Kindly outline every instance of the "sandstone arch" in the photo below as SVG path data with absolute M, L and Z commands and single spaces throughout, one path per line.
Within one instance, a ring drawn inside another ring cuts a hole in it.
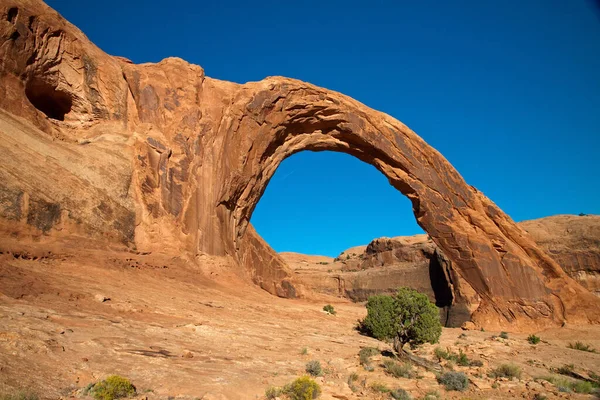
M 25 174 L 19 169 L 40 162 L 34 153 L 20 152 L 18 165 L 6 160 L 0 172 L 3 184 L 0 223 L 38 228 L 31 221 L 44 220 L 44 233 L 52 236 L 55 226 L 148 251 L 170 251 L 188 256 L 191 263 L 202 253 L 227 257 L 246 268 L 253 280 L 272 293 L 291 297 L 298 291 L 283 262 L 254 231 L 247 221 L 281 160 L 301 150 L 329 150 L 346 152 L 376 167 L 387 177 L 392 185 L 411 200 L 416 219 L 446 255 L 451 266 L 463 280 L 458 291 L 476 293 L 473 319 L 487 328 L 506 324 L 529 326 L 570 321 L 600 322 L 599 300 L 566 275 L 517 225 L 484 195 L 465 183 L 456 170 L 438 153 L 402 123 L 341 94 L 295 80 L 277 77 L 242 85 L 206 78 L 202 68 L 172 57 L 157 64 L 134 65 L 127 60 L 109 56 L 89 42 L 82 33 L 38 0 L 0 0 L 0 108 L 23 119 L 23 136 L 35 126 L 57 140 L 50 143 L 35 133 L 29 138 L 66 157 L 77 154 L 81 171 L 56 156 L 56 164 L 46 165 L 48 175 L 60 177 L 62 185 L 47 186 L 47 176 Z M 51 83 L 52 92 L 70 100 L 60 109 L 59 118 L 51 118 L 27 96 L 27 84 L 39 80 Z M 39 217 L 51 207 L 52 218 Z M 96 168 L 85 169 L 96 162 Z

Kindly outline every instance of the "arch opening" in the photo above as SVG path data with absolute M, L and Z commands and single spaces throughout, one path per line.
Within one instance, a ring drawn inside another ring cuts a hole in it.
M 454 298 L 448 275 L 436 256 L 438 250 L 415 220 L 409 199 L 393 187 L 382 173 L 370 165 L 349 154 L 326 151 L 300 151 L 288 157 L 279 164 L 251 216 L 250 222 L 262 238 L 280 255 L 297 278 L 313 291 L 345 297 L 355 301 L 364 301 L 371 295 L 393 293 L 400 287 L 411 287 L 427 295 L 440 308 L 440 319 L 445 326 L 460 326 L 465 320 L 454 317 L 452 313 Z

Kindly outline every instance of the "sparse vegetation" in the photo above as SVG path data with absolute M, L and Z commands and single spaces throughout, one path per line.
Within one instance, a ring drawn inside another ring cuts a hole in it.
M 571 376 L 573 376 L 572 375 L 574 371 L 574 364 L 566 364 L 556 369 L 556 372 L 562 375 Z
M 320 361 L 316 360 L 312 360 L 307 363 L 305 368 L 306 372 L 312 376 L 318 377 L 317 376 L 322 376 L 322 369 Z
M 269 400 L 273 400 L 278 397 L 279 397 L 284 394 L 284 392 L 283 388 L 273 386 L 269 386 L 265 391 L 265 397 Z
M 328 304 L 323 307 L 323 311 L 331 315 L 335 315 L 337 313 L 334 308 L 331 304 Z
M 502 331 L 499 336 L 500 338 L 504 339 L 508 339 L 509 337 L 508 333 L 504 331 Z
M 459 354 L 454 353 L 447 349 L 445 350 L 438 346 L 434 350 L 434 354 L 436 358 L 440 361 L 444 359 L 448 360 L 461 366 L 481 366 L 484 364 L 478 360 L 470 360 L 465 353 L 461 350 L 459 350 Z
M 350 374 L 347 381 L 349 388 L 354 392 L 358 391 L 359 389 L 355 384 L 355 382 L 359 379 L 359 375 L 356 373 L 354 372 Z
M 437 391 L 428 391 L 423 398 L 423 400 L 437 400 L 441 398 L 441 396 L 439 392 Z
M 595 389 L 593 384 L 590 382 L 579 380 L 572 380 L 562 377 L 550 376 L 539 378 L 549 382 L 556 386 L 559 391 L 564 392 L 569 392 L 573 391 L 577 393 L 586 394 L 592 393 Z
M 498 378 L 502 377 L 507 378 L 515 378 L 520 379 L 521 375 L 521 368 L 514 364 L 503 364 L 498 367 L 492 370 L 490 374 L 491 377 Z
M 283 390 L 283 394 L 287 395 L 291 400 L 309 400 L 316 399 L 319 395 L 321 391 L 319 385 L 312 379 L 308 376 L 304 376 L 297 379 L 291 383 L 285 386 Z
M 533 400 L 547 400 L 547 396 L 544 395 L 539 393 L 537 393 L 533 396 Z
M 302 348 L 302 349 L 300 353 L 302 355 L 307 355 L 308 353 L 308 349 L 309 348 L 306 347 Z
M 392 390 L 390 393 L 391 397 L 396 400 L 412 400 L 412 398 L 408 392 L 403 389 L 399 388 L 398 389 Z
M 330 262 L 321 261 L 319 262 L 318 263 L 318 264 L 323 265 L 328 265 L 329 263 Z
M 380 352 L 377 348 L 371 347 L 363 347 L 359 352 L 359 359 L 361 364 L 367 366 L 365 365 L 369 365 L 371 361 L 371 357 L 380 354 Z
M 39 399 L 38 395 L 27 391 L 17 391 L 16 393 L 10 394 L 6 394 L 0 395 L 0 400 L 37 400 Z
M 591 347 L 590 345 L 582 343 L 583 342 L 577 341 L 574 343 L 569 343 L 568 348 L 589 352 L 596 353 L 596 350 L 592 348 Z
M 441 326 L 438 308 L 430 302 L 427 296 L 409 288 L 400 288 L 394 296 L 379 295 L 369 298 L 367 305 L 368 314 L 361 324 L 368 334 L 380 340 L 394 340 L 394 349 L 400 353 L 406 344 L 414 346 L 428 342 L 433 343 L 437 342 L 441 334 Z
M 128 379 L 116 375 L 112 375 L 103 380 L 98 382 L 86 388 L 87 393 L 97 400 L 111 400 L 128 397 L 136 394 L 136 389 Z
M 438 382 L 445 386 L 446 390 L 453 391 L 463 391 L 467 389 L 469 382 L 467 376 L 462 372 L 454 372 L 450 371 L 443 374 L 438 377 Z
M 386 373 L 393 376 L 397 378 L 402 377 L 407 378 L 411 378 L 415 375 L 412 370 L 412 365 L 409 363 L 405 363 L 401 364 L 389 359 L 384 361 L 383 365 Z
M 378 382 L 373 382 L 370 387 L 373 391 L 383 393 L 388 393 L 391 391 L 384 383 Z
M 539 343 L 541 339 L 537 336 L 533 334 L 532 334 L 528 336 L 527 341 L 531 344 L 535 345 Z

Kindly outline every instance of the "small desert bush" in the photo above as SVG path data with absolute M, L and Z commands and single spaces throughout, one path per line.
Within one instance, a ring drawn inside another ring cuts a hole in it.
M 364 365 L 366 365 L 370 364 L 371 358 L 373 356 L 380 354 L 380 353 L 379 349 L 372 347 L 364 347 L 359 351 L 359 355 L 360 363 Z
M 441 398 L 440 393 L 436 391 L 428 391 L 423 398 L 423 400 L 437 400 Z
M 322 375 L 322 369 L 320 361 L 316 360 L 312 360 L 307 363 L 305 369 L 307 373 L 313 376 L 317 377 Z
M 294 381 L 286 386 L 283 391 L 291 400 L 309 400 L 316 399 L 319 395 L 321 390 L 318 384 L 314 380 L 307 376 L 302 377 L 298 378 Z
M 450 359 L 450 352 L 438 346 L 434 349 L 434 353 L 435 357 L 439 360 L 445 359 L 448 360 Z
M 335 309 L 334 308 L 331 304 L 328 304 L 323 307 L 323 311 L 327 312 L 328 314 L 335 315 L 336 313 Z
M 355 382 L 359 379 L 359 375 L 355 372 L 354 372 L 350 374 L 347 381 L 349 385 L 353 384 Z
M 533 334 L 532 334 L 528 336 L 527 340 L 529 343 L 534 345 L 539 343 L 541 339 L 537 336 Z
M 434 350 L 434 354 L 440 361 L 443 359 L 451 361 L 461 366 L 481 366 L 484 364 L 478 360 L 470 360 L 465 353 L 461 350 L 459 350 L 459 354 L 454 353 L 448 350 L 445 350 L 440 347 L 436 347 Z
M 391 397 L 395 400 L 412 400 L 412 398 L 408 392 L 403 389 L 399 388 L 398 389 L 392 390 L 390 393 Z
M 570 380 L 566 378 L 562 377 L 552 376 L 548 376 L 540 378 L 553 384 L 561 392 L 569 392 L 573 391 L 577 393 L 586 394 L 590 394 L 595 390 L 595 386 L 590 382 L 579 380 Z
M 467 389 L 469 382 L 467 376 L 462 372 L 446 372 L 438 377 L 438 382 L 445 386 L 446 390 L 453 391 L 463 391 Z
M 385 372 L 397 378 L 403 377 L 406 378 L 413 378 L 412 366 L 410 363 L 406 363 L 400 364 L 392 360 L 385 360 L 383 364 L 385 369 Z
M 98 382 L 88 388 L 88 393 L 97 400 L 111 400 L 128 397 L 136 394 L 136 389 L 128 379 L 116 375 L 112 375 L 103 380 Z
M 568 347 L 572 349 L 589 352 L 595 353 L 596 351 L 595 349 L 591 348 L 591 346 L 587 344 L 585 344 L 579 341 L 574 342 L 576 343 L 569 343 Z
M 570 376 L 573 374 L 574 370 L 574 364 L 566 364 L 561 367 L 557 368 L 556 371 L 557 372 L 562 375 L 565 375 Z
M 271 386 L 265 390 L 265 397 L 269 400 L 273 400 L 278 397 L 279 397 L 284 394 L 284 392 L 283 388 L 272 386 Z
M 373 391 L 383 393 L 388 393 L 391 391 L 384 383 L 378 382 L 373 382 L 370 387 Z
M 0 400 L 37 400 L 40 398 L 35 394 L 30 392 L 24 391 L 18 391 L 18 392 L 10 394 L 6 394 L 0 395 Z
M 503 364 L 491 371 L 491 376 L 495 378 L 505 377 L 506 378 L 515 378 L 520 379 L 521 375 L 521 368 L 513 364 Z
M 504 339 L 508 339 L 509 337 L 507 332 L 503 331 L 502 331 L 499 336 L 500 338 Z

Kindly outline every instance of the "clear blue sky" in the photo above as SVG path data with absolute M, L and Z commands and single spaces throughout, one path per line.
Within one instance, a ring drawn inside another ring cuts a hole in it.
M 130 58 L 135 62 L 156 62 L 167 56 L 177 56 L 204 67 L 208 76 L 243 83 L 274 75 L 293 77 L 348 94 L 371 107 L 386 112 L 407 124 L 453 163 L 469 184 L 475 185 L 517 221 L 564 213 L 600 213 L 600 13 L 594 2 L 582 0 L 478 1 L 239 1 L 97 1 L 53 0 L 48 3 L 81 29 L 106 52 Z M 251 219 L 260 234 L 277 250 L 333 255 L 352 245 L 365 244 L 376 237 L 419 233 L 408 201 L 387 184 L 387 180 L 372 167 L 344 154 L 301 152 L 286 160 L 276 173 Z

